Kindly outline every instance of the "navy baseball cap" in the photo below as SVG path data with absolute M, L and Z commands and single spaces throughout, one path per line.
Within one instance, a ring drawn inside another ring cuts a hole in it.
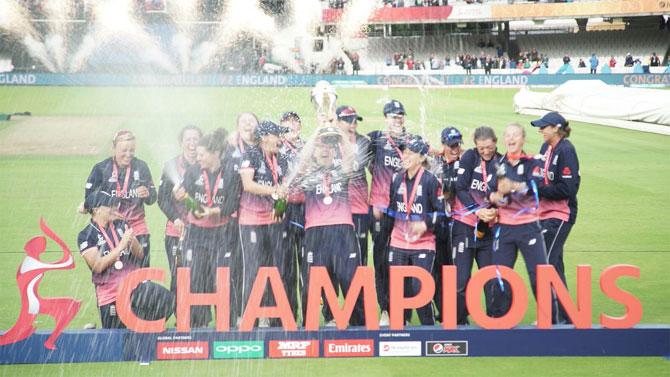
M 113 196 L 109 193 L 104 191 L 94 191 L 87 196 L 85 200 L 84 207 L 89 213 L 93 209 L 103 206 L 112 207 L 115 201 Z
M 448 127 L 443 129 L 441 135 L 441 140 L 442 144 L 449 146 L 454 146 L 458 144 L 462 144 L 463 142 L 462 135 L 459 130 L 454 127 Z
M 537 120 L 531 121 L 531 125 L 534 127 L 538 127 L 542 128 L 548 126 L 557 126 L 561 129 L 566 123 L 565 118 L 557 112 L 553 111 L 545 114 L 542 118 Z
M 258 137 L 265 136 L 270 134 L 279 136 L 280 135 L 289 132 L 289 128 L 280 126 L 273 122 L 265 120 L 266 121 L 261 121 L 255 130 L 255 135 Z
M 359 115 L 358 115 L 354 107 L 348 106 L 341 106 L 336 109 L 336 115 L 338 120 L 342 120 L 353 124 L 354 120 L 358 121 L 362 121 L 364 119 Z
M 430 148 L 428 144 L 424 141 L 422 137 L 417 135 L 413 135 L 407 140 L 406 144 L 406 148 L 415 153 L 418 153 L 422 155 L 426 155 Z
M 284 113 L 283 112 L 282 118 L 281 116 L 280 122 L 283 122 L 292 119 L 299 121 L 301 120 L 299 116 L 296 112 L 292 111 L 288 111 Z
M 406 115 L 406 113 L 403 105 L 400 101 L 394 100 L 392 100 L 387 103 L 384 106 L 383 113 L 385 117 L 387 114 L 391 114 Z

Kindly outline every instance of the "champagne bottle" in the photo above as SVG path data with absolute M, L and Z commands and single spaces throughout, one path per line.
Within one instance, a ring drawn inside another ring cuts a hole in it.
M 279 218 L 283 217 L 285 210 L 286 212 L 287 204 L 287 200 L 284 198 L 278 198 L 280 199 L 275 199 L 273 205 L 273 211 L 275 218 Z
M 476 237 L 476 238 L 481 240 L 482 239 L 486 237 L 491 231 L 490 227 L 488 223 L 480 219 L 476 225 L 475 231 Z
M 188 211 L 192 212 L 195 217 L 200 219 L 203 215 L 204 209 L 203 211 L 202 205 L 193 198 L 187 193 L 185 193 L 183 202 L 185 207 Z

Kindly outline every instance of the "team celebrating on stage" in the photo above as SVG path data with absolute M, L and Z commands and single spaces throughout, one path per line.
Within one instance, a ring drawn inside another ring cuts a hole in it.
M 190 267 L 190 292 L 214 293 L 217 267 L 230 268 L 230 326 L 238 326 L 259 267 L 277 267 L 293 314 L 305 316 L 307 292 L 311 266 L 325 267 L 337 292 L 346 295 L 358 266 L 374 265 L 380 326 L 389 326 L 389 270 L 395 266 L 417 266 L 434 275 L 437 283 L 434 301 L 416 310 L 421 325 L 433 325 L 442 319 L 441 267 L 455 264 L 457 272 L 456 312 L 458 325 L 469 325 L 465 292 L 475 260 L 479 269 L 488 266 L 514 267 L 519 250 L 524 259 L 534 293 L 537 264 L 551 264 L 565 283 L 563 248 L 576 217 L 580 176 L 576 150 L 568 139 L 571 131 L 568 121 L 554 111 L 531 123 L 545 140 L 538 154 L 524 149 L 526 127 L 509 123 L 503 134 L 504 153 L 498 147 L 498 139 L 492 127 L 481 126 L 474 131 L 472 148 L 466 149 L 461 131 L 455 127 L 443 128 L 439 146 L 405 130 L 406 111 L 401 101 L 391 99 L 383 107 L 385 129 L 363 134 L 357 131 L 363 118 L 352 105 L 317 109 L 317 127 L 311 139 L 301 138 L 302 118 L 293 111 L 285 112 L 278 123 L 259 119 L 253 113 L 240 113 L 233 133 L 220 128 L 206 135 L 194 125 L 184 127 L 177 138 L 182 151 L 164 165 L 158 190 L 146 163 L 135 157 L 135 136 L 129 131 L 120 131 L 113 137 L 112 156 L 94 166 L 87 181 L 82 212 L 91 213 L 91 221 L 78 237 L 79 250 L 92 272 L 103 328 L 123 328 L 115 307 L 116 290 L 122 278 L 135 269 L 150 266 L 151 247 L 144 206 L 156 202 L 167 218 L 164 243 L 171 275 L 170 290 L 146 281 L 133 297 L 133 309 L 143 318 L 162 318 L 174 312 L 177 268 Z M 500 276 L 484 286 L 486 314 L 501 318 L 511 306 L 511 289 Z M 191 307 L 191 327 L 208 327 L 212 320 L 210 306 Z M 365 325 L 362 299 L 357 300 L 348 325 Z M 571 323 L 564 310 L 554 298 L 552 323 Z M 418 279 L 405 280 L 405 296 L 415 296 L 420 288 Z M 325 327 L 337 325 L 327 304 L 322 310 Z M 259 318 L 256 327 L 280 326 L 277 318 Z M 266 289 L 262 306 L 274 306 L 274 297 Z M 372 256 L 368 261 L 368 235 L 372 241 Z M 407 309 L 403 320 L 409 325 L 412 313 Z

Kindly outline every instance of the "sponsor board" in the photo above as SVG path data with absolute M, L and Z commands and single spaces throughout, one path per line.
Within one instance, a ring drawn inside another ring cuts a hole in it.
M 383 357 L 398 356 L 421 356 L 421 341 L 391 341 L 387 342 L 385 341 L 383 342 L 379 342 L 379 356 Z
M 374 341 L 371 339 L 345 339 L 341 340 L 324 340 L 324 357 L 374 357 Z
M 264 342 L 262 341 L 215 341 L 213 344 L 213 358 L 217 359 L 264 358 L 265 351 Z
M 425 356 L 468 356 L 468 341 L 426 341 L 426 345 Z
M 156 358 L 159 360 L 195 359 L 205 359 L 209 358 L 209 344 L 206 342 L 157 342 L 156 349 Z
M 319 357 L 319 342 L 316 340 L 279 340 L 277 341 L 273 340 L 269 342 L 269 358 L 304 358 Z

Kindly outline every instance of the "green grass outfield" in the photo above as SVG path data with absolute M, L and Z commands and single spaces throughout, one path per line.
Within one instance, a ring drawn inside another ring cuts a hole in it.
M 642 323 L 670 323 L 670 295 L 668 273 L 670 269 L 670 228 L 668 224 L 670 175 L 670 137 L 573 122 L 572 140 L 579 154 L 582 178 L 579 196 L 579 216 L 567 243 L 565 256 L 569 285 L 574 288 L 576 264 L 593 265 L 593 318 L 596 325 L 600 314 L 622 315 L 622 307 L 603 296 L 598 289 L 598 275 L 605 267 L 619 263 L 635 264 L 641 268 L 641 279 L 622 279 L 620 285 L 641 299 L 644 310 Z M 232 128 L 237 114 L 242 111 L 255 111 L 260 117 L 277 121 L 282 111 L 295 110 L 304 117 L 304 134 L 312 134 L 314 113 L 309 100 L 309 88 L 274 89 L 240 88 L 130 88 L 0 87 L 0 112 L 30 111 L 36 116 L 125 116 L 124 126 L 138 134 L 138 157 L 147 161 L 157 182 L 164 161 L 178 153 L 177 132 L 185 123 L 196 123 L 207 131 L 220 127 Z M 404 375 L 426 373 L 465 375 L 507 374 L 532 375 L 631 375 L 670 375 L 670 363 L 662 358 L 507 358 L 431 360 L 424 358 L 363 360 L 300 360 L 160 362 L 141 368 L 134 363 L 51 366 L 0 366 L 0 375 L 126 375 L 135 373 L 170 375 L 311 375 L 315 369 L 326 375 L 343 375 L 355 370 L 366 375 Z M 15 322 L 20 302 L 14 279 L 16 270 L 23 257 L 22 247 L 29 238 L 39 234 L 38 218 L 44 216 L 48 224 L 76 251 L 76 236 L 89 219 L 75 212 L 83 196 L 83 185 L 93 164 L 108 155 L 104 152 L 97 156 L 0 156 L 0 274 L 0 329 L 7 329 Z M 542 139 L 528 123 L 533 117 L 518 115 L 512 111 L 512 98 L 516 89 L 391 89 L 339 89 L 339 104 L 353 104 L 365 119 L 360 126 L 363 132 L 384 127 L 381 110 L 385 100 L 393 98 L 403 101 L 408 112 L 408 127 L 411 132 L 422 133 L 435 143 L 439 143 L 439 132 L 445 125 L 457 125 L 470 140 L 473 129 L 482 124 L 491 125 L 501 134 L 505 124 L 515 121 L 527 126 L 527 152 L 537 152 Z M 83 301 L 82 308 L 70 327 L 79 329 L 87 322 L 99 322 L 90 272 L 81 258 L 77 258 L 75 271 L 54 271 L 45 275 L 40 291 L 43 296 L 71 295 Z M 167 265 L 163 247 L 164 218 L 157 206 L 147 207 L 148 222 L 152 235 L 152 265 L 163 268 Z M 21 127 L 21 121 L 0 122 L 0 139 L 9 127 Z M 53 324 L 49 317 L 39 317 L 38 328 L 51 328 Z M 535 319 L 533 299 L 523 323 L 529 323 Z M 110 140 L 116 129 L 110 129 L 99 135 L 102 140 Z M 521 259 L 516 268 L 525 277 L 525 268 Z M 46 259 L 57 259 L 58 253 L 48 253 Z

